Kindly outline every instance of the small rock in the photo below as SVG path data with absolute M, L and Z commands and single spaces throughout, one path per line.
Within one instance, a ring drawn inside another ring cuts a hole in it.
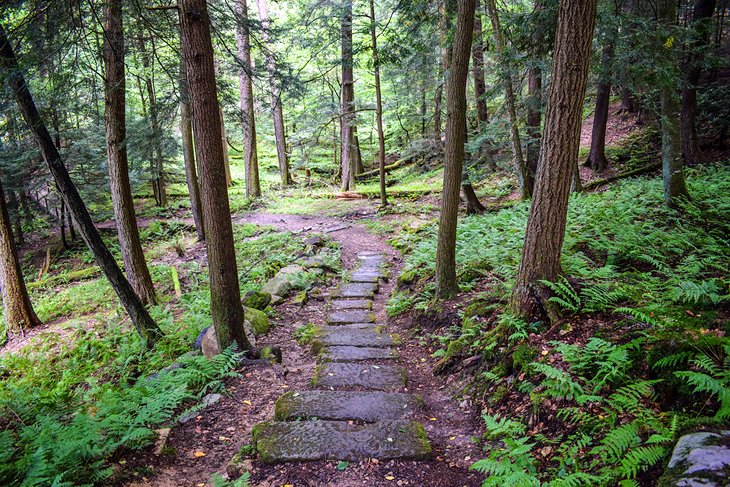
M 284 297 L 277 295 L 273 294 L 275 295 L 272 295 L 272 299 L 270 305 L 275 305 L 279 304 L 284 301 Z
M 242 304 L 247 307 L 252 308 L 259 310 L 264 310 L 270 303 L 272 298 L 270 293 L 263 291 L 248 291 L 242 300 Z
M 264 285 L 262 289 L 265 292 L 269 293 L 272 297 L 271 304 L 275 304 L 275 296 L 284 296 L 288 293 L 292 286 L 289 280 L 285 277 L 280 276 L 278 274 L 267 281 Z
M 206 328 L 200 343 L 202 352 L 209 360 L 220 353 L 220 349 L 213 325 Z
M 321 237 L 317 235 L 313 235 L 304 240 L 304 244 L 309 246 L 318 247 L 323 246 L 325 242 L 324 241 Z
M 198 411 L 189 411 L 189 412 L 182 414 L 178 419 L 178 423 L 183 424 L 185 424 L 194 419 L 198 416 Z
M 165 448 L 171 429 L 172 428 L 163 428 L 155 430 L 158 436 L 155 445 L 154 455 L 159 456 Z
M 219 394 L 208 394 L 203 398 L 202 402 L 205 407 L 207 407 L 211 405 L 216 403 L 222 399 L 222 396 Z
M 726 485 L 727 474 L 730 469 L 730 431 L 722 431 L 721 433 L 701 432 L 693 433 L 682 436 L 678 441 L 675 447 L 666 472 L 660 481 L 660 485 L 673 486 L 715 486 Z

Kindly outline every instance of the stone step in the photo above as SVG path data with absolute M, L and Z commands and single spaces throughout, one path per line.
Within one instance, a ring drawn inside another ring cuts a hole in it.
M 397 359 L 399 356 L 395 350 L 389 348 L 359 347 L 346 345 L 344 346 L 333 346 L 324 348 L 320 353 L 318 359 L 320 363 L 329 362 L 357 362 L 371 360 L 390 360 Z
M 377 290 L 377 283 L 349 283 L 340 285 L 340 288 L 334 291 L 333 296 L 343 298 L 372 298 Z
M 427 459 L 431 453 L 431 447 L 422 425 L 416 421 L 394 420 L 362 425 L 338 421 L 265 422 L 257 424 L 252 431 L 253 443 L 261 461 L 269 463 L 300 461 L 331 460 L 357 461 L 369 458 L 376 458 L 381 460 L 396 459 Z
M 385 420 L 393 420 L 409 418 L 423 409 L 423 402 L 422 397 L 410 394 L 379 392 L 358 392 L 321 390 L 317 391 L 288 392 L 279 397 L 275 406 L 274 421 L 290 421 L 300 419 L 341 420 L 350 420 L 366 422 L 375 422 Z
M 340 346 L 347 345 L 357 347 L 389 347 L 397 344 L 398 340 L 394 340 L 393 336 L 386 333 L 382 333 L 379 326 L 375 325 L 367 325 L 364 327 L 353 328 L 348 325 L 337 325 L 339 326 L 325 327 L 318 332 L 317 335 L 312 341 L 313 352 L 318 353 L 323 347 L 332 346 Z
M 345 363 L 326 363 L 318 366 L 312 384 L 315 388 L 324 389 L 338 388 L 347 389 L 390 390 L 405 387 L 407 377 L 406 370 L 400 366 Z
M 327 323 L 330 325 L 334 325 L 358 323 L 371 323 L 375 321 L 375 316 L 373 312 L 368 310 L 343 310 L 341 311 L 334 311 L 330 313 L 327 319 Z
M 372 310 L 372 300 L 366 299 L 337 299 L 330 301 L 329 306 L 330 311 L 338 311 L 356 309 Z
M 361 269 L 354 272 L 351 276 L 350 281 L 356 283 L 377 283 L 381 276 L 380 272 L 376 270 L 371 271 L 366 269 Z

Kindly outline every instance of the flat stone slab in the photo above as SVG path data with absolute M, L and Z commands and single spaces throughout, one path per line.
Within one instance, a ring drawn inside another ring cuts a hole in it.
M 343 326 L 325 327 L 316 339 L 312 340 L 318 344 L 319 348 L 330 346 L 342 346 L 347 345 L 357 347 L 386 347 L 393 346 L 395 342 L 390 334 L 381 333 L 378 326 L 371 325 L 370 326 L 358 328 L 352 328 Z
M 368 310 L 344 310 L 340 311 L 334 311 L 330 313 L 327 319 L 327 323 L 330 325 L 357 323 L 371 323 L 375 321 L 375 316 L 373 312 Z
M 319 356 L 319 362 L 354 362 L 370 360 L 397 359 L 399 356 L 397 352 L 389 348 L 362 347 L 348 346 L 332 346 L 323 349 Z
M 386 459 L 427 459 L 431 453 L 431 448 L 422 425 L 418 422 L 405 420 L 390 420 L 371 424 L 359 425 L 336 421 L 263 422 L 255 426 L 252 433 L 254 445 L 261 461 L 270 463 L 300 461 L 333 460 L 357 461 L 369 458 Z
M 317 391 L 289 392 L 284 394 L 276 401 L 274 417 L 274 421 L 290 421 L 300 419 L 341 420 L 351 420 L 369 423 L 385 420 L 405 419 L 422 410 L 423 406 L 423 401 L 420 397 L 410 394 L 378 392 L 365 392 L 331 391 Z
M 337 299 L 330 302 L 329 306 L 331 311 L 337 311 L 353 309 L 364 309 L 368 310 L 372 309 L 372 301 L 368 299 Z
M 334 292 L 335 297 L 354 298 L 372 298 L 377 288 L 377 284 L 371 283 L 348 283 L 340 286 L 340 288 Z
M 332 233 L 350 228 L 351 225 L 347 224 L 339 224 L 341 225 L 337 225 L 323 229 L 324 233 Z
M 333 388 L 381 390 L 397 389 L 406 386 L 406 371 L 403 367 L 397 366 L 344 363 L 326 363 L 317 367 L 317 371 L 312 381 L 313 386 L 320 388 Z
M 380 271 L 358 270 L 353 273 L 350 280 L 351 282 L 376 283 L 380 280 Z

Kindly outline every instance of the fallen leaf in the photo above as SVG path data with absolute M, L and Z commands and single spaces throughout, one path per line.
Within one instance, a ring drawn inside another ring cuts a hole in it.
M 437 418 L 433 417 L 429 418 L 430 421 L 437 421 Z
M 203 452 L 201 451 L 198 451 L 194 452 L 194 457 L 199 458 L 206 456 L 207 455 Z
M 247 405 L 251 406 L 252 404 L 250 400 L 244 400 L 243 403 Z
M 385 475 L 385 479 L 391 481 L 395 480 L 395 477 L 391 475 L 387 475 L 386 477 Z

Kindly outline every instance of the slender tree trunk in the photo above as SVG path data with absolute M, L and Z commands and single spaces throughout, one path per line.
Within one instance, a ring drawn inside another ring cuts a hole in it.
M 692 14 L 690 25 L 690 31 L 694 38 L 690 45 L 689 51 L 686 56 L 684 67 L 685 78 L 682 90 L 681 111 L 681 132 L 682 148 L 685 164 L 692 166 L 701 163 L 703 158 L 699 143 L 696 125 L 697 105 L 697 89 L 704 59 L 704 55 L 701 49 L 709 44 L 710 40 L 711 21 L 717 0 L 696 0 Z
M 226 130 L 225 126 L 224 113 L 222 107 L 219 103 L 219 115 L 221 126 L 221 140 L 225 171 L 227 188 L 233 185 L 232 180 L 230 166 L 230 160 L 228 152 L 228 147 Z
M 256 132 L 254 102 L 252 82 L 252 69 L 251 56 L 250 33 L 248 22 L 248 13 L 246 0 L 238 0 L 237 5 L 238 20 L 236 34 L 239 62 L 243 63 L 239 70 L 239 82 L 244 144 L 244 163 L 246 182 L 246 195 L 252 197 L 261 197 L 256 138 Z
M 0 59 L 2 67 L 24 118 L 36 141 L 64 200 L 78 226 L 83 239 L 93 254 L 98 264 L 109 280 L 137 330 L 148 345 L 152 346 L 162 336 L 162 332 L 151 317 L 127 280 L 101 238 L 76 188 L 73 183 L 46 127 L 38 112 L 25 80 L 19 69 L 15 55 L 7 39 L 2 25 L 0 25 Z
M 482 38 L 482 31 L 481 10 L 479 0 L 477 0 L 475 10 L 474 31 L 472 47 L 472 57 L 473 61 L 472 66 L 474 85 L 474 91 L 477 113 L 477 120 L 479 125 L 488 122 L 488 110 L 486 98 L 486 88 L 484 70 L 484 44 Z
M 526 146 L 526 173 L 525 184 L 529 193 L 532 194 L 534 190 L 535 178 L 539 162 L 541 135 L 542 71 L 538 66 L 534 65 L 528 68 L 528 103 L 526 120 L 528 140 Z
M 199 242 L 205 240 L 205 229 L 202 211 L 202 206 L 200 198 L 200 187 L 197 172 L 197 168 L 195 156 L 195 149 L 190 102 L 189 88 L 187 78 L 185 71 L 185 62 L 181 55 L 180 84 L 179 88 L 180 94 L 181 128 L 182 138 L 183 155 L 187 187 L 189 192 L 191 204 L 191 211 Z
M 342 183 L 340 188 L 344 191 L 353 190 L 355 186 L 355 179 L 356 171 L 353 142 L 353 128 L 355 123 L 354 104 L 353 52 L 352 47 L 352 0 L 345 0 L 341 21 L 342 85 L 341 94 L 342 108 L 341 151 Z
M 8 194 L 8 204 L 9 212 L 12 217 L 12 221 L 14 228 L 14 242 L 18 245 L 24 245 L 24 236 L 22 228 L 22 224 L 16 192 L 11 190 Z M 0 143 L 0 149 L 3 147 Z
M 438 78 L 438 83 L 435 96 L 434 113 L 434 139 L 437 143 L 441 143 L 442 129 L 442 124 L 441 120 L 442 108 L 443 89 L 446 83 L 447 72 L 450 67 L 450 50 L 447 44 L 448 18 L 447 0 L 436 0 L 438 8 L 439 16 L 438 26 L 439 32 L 440 60 Z
M 515 97 L 513 89 L 513 82 L 510 64 L 505 53 L 505 42 L 502 34 L 500 22 L 494 0 L 485 0 L 486 4 L 492 24 L 496 45 L 497 52 L 502 65 L 502 76 L 505 92 L 505 101 L 507 105 L 510 128 L 514 162 L 519 184 L 522 199 L 527 199 L 532 196 L 526 183 L 529 178 L 523 156 L 518 126 L 515 103 Z
M 527 225 L 521 263 L 511 305 L 514 312 L 529 322 L 544 318 L 547 310 L 546 291 L 540 284 L 541 280 L 555 281 L 560 271 L 560 257 L 565 234 L 568 201 L 572 174 L 577 164 L 583 103 L 595 20 L 597 0 L 561 0 L 558 15 L 556 38 L 553 57 L 553 72 L 550 86 L 540 160 L 530 213 Z
M 370 14 L 370 18 L 371 22 L 370 29 L 372 45 L 376 99 L 376 116 L 378 139 L 378 161 L 381 208 L 388 205 L 386 190 L 385 171 L 385 141 L 382 116 L 382 100 L 380 74 L 379 55 L 377 44 L 376 23 L 374 0 L 369 0 Z
M 284 187 L 292 183 L 289 169 L 288 156 L 286 150 L 285 127 L 281 102 L 280 91 L 276 81 L 276 68 L 274 56 L 271 49 L 272 43 L 269 33 L 270 31 L 270 23 L 268 12 L 267 0 L 257 0 L 259 16 L 263 28 L 262 33 L 263 44 L 266 46 L 265 54 L 271 93 L 271 105 L 274 124 L 275 136 L 281 181 Z
M 456 277 L 456 265 L 455 258 L 457 221 L 463 162 L 465 152 L 464 145 L 466 137 L 466 90 L 475 11 L 475 0 L 458 1 L 457 22 L 453 45 L 449 79 L 447 85 L 447 114 L 444 181 L 439 225 L 436 264 L 436 296 L 440 299 L 448 298 L 457 294 L 459 289 Z
M 119 0 L 106 0 L 104 26 L 105 32 L 103 54 L 105 69 L 105 119 L 110 190 L 119 242 L 127 278 L 143 304 L 152 304 L 156 302 L 155 289 L 145 259 L 139 236 L 129 176 L 126 140 L 124 43 L 123 34 L 121 5 Z
M 197 140 L 196 153 L 200 169 L 201 198 L 206 229 L 206 243 L 209 266 L 212 321 L 221 350 L 235 342 L 241 351 L 249 349 L 250 345 L 244 332 L 244 314 L 241 302 L 232 227 L 221 142 L 221 126 L 218 109 L 213 50 L 210 32 L 210 23 L 206 0 L 180 0 L 179 5 L 182 52 L 185 60 L 195 132 Z
M 65 219 L 66 221 L 65 212 L 65 207 L 62 198 L 59 203 L 59 214 L 60 212 L 59 226 L 62 242 L 63 248 L 68 250 L 69 246 L 66 236 Z
M 671 208 L 676 208 L 678 200 L 686 200 L 690 199 L 683 172 L 683 162 L 681 150 L 680 115 L 680 101 L 679 94 L 673 81 L 668 80 L 663 82 L 660 88 L 661 109 L 662 147 L 662 157 L 664 192 L 666 204 Z M 659 19 L 666 27 L 675 24 L 676 14 L 676 2 L 672 0 L 658 0 L 657 8 L 659 13 Z M 670 48 L 659 46 L 665 57 L 666 64 L 676 66 L 677 62 L 676 44 Z
M 362 156 L 360 147 L 359 138 L 357 134 L 357 125 L 352 125 L 352 146 L 353 165 L 355 168 L 355 174 L 357 175 L 366 171 L 363 165 Z
M 609 39 L 603 50 L 601 61 L 601 70 L 599 83 L 597 82 L 595 107 L 592 130 L 591 147 L 585 165 L 589 167 L 596 172 L 602 172 L 608 167 L 608 163 L 605 152 L 606 129 L 608 120 L 611 86 L 611 73 L 614 53 L 613 40 Z
M 22 333 L 25 328 L 29 328 L 39 325 L 40 321 L 34 311 L 29 298 L 16 250 L 13 238 L 9 213 L 6 204 L 2 186 L 0 184 L 0 284 L 6 330 L 9 336 Z

